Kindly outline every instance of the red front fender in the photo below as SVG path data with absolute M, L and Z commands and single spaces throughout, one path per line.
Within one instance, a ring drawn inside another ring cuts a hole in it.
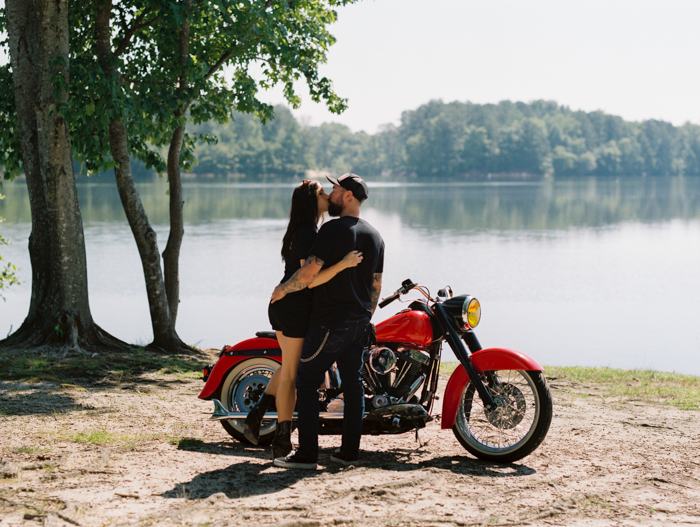
M 281 362 L 281 350 L 276 339 L 258 337 L 243 341 L 233 346 L 227 346 L 211 371 L 204 387 L 198 398 L 208 400 L 215 398 L 220 398 L 221 385 L 227 373 L 238 363 L 256 356 L 265 356 Z
M 497 370 L 510 370 L 543 371 L 542 367 L 536 360 L 521 352 L 514 350 L 502 348 L 491 348 L 478 351 L 470 357 L 477 372 Z M 469 378 L 465 368 L 460 364 L 450 377 L 444 392 L 441 421 L 441 429 L 450 429 L 454 425 L 461 396 Z

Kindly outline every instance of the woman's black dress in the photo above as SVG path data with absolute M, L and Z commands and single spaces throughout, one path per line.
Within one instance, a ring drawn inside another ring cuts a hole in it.
M 280 300 L 269 305 L 268 312 L 269 319 L 273 329 L 282 332 L 284 336 L 292 338 L 304 338 L 308 329 L 313 291 L 307 288 L 300 291 L 288 294 Z M 293 274 L 301 268 L 300 261 L 305 261 L 308 257 L 318 231 L 316 225 L 310 224 L 302 224 L 297 229 L 293 237 L 290 254 L 285 258 L 285 274 L 280 283 L 287 281 Z

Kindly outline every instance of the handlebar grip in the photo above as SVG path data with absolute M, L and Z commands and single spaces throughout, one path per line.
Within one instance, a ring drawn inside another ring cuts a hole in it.
M 380 308 L 384 308 L 385 307 L 398 298 L 398 294 L 395 294 L 391 296 L 386 298 L 379 302 L 379 304 L 378 304 Z

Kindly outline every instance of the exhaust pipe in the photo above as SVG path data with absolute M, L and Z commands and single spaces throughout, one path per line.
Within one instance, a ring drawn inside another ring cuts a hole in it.
M 219 400 L 213 398 L 214 406 L 214 411 L 209 420 L 220 420 L 237 419 L 244 420 L 247 416 L 249 412 L 229 412 Z M 343 411 L 338 412 L 320 412 L 320 417 L 326 419 L 343 419 Z M 279 415 L 275 412 L 267 412 L 264 417 L 266 419 L 277 419 Z M 297 418 L 297 412 L 293 412 L 293 417 Z M 365 411 L 365 416 L 368 414 Z

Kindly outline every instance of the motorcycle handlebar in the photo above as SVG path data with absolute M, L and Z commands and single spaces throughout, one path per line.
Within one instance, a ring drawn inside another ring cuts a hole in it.
M 379 307 L 382 308 L 386 307 L 388 305 L 397 299 L 399 295 L 399 293 L 398 292 L 393 295 L 384 299 L 383 300 L 379 302 Z
M 379 305 L 380 309 L 385 307 L 397 299 L 398 299 L 401 294 L 405 294 L 416 286 L 410 279 L 406 279 L 402 284 L 402 285 L 395 293 L 388 297 L 380 301 Z

